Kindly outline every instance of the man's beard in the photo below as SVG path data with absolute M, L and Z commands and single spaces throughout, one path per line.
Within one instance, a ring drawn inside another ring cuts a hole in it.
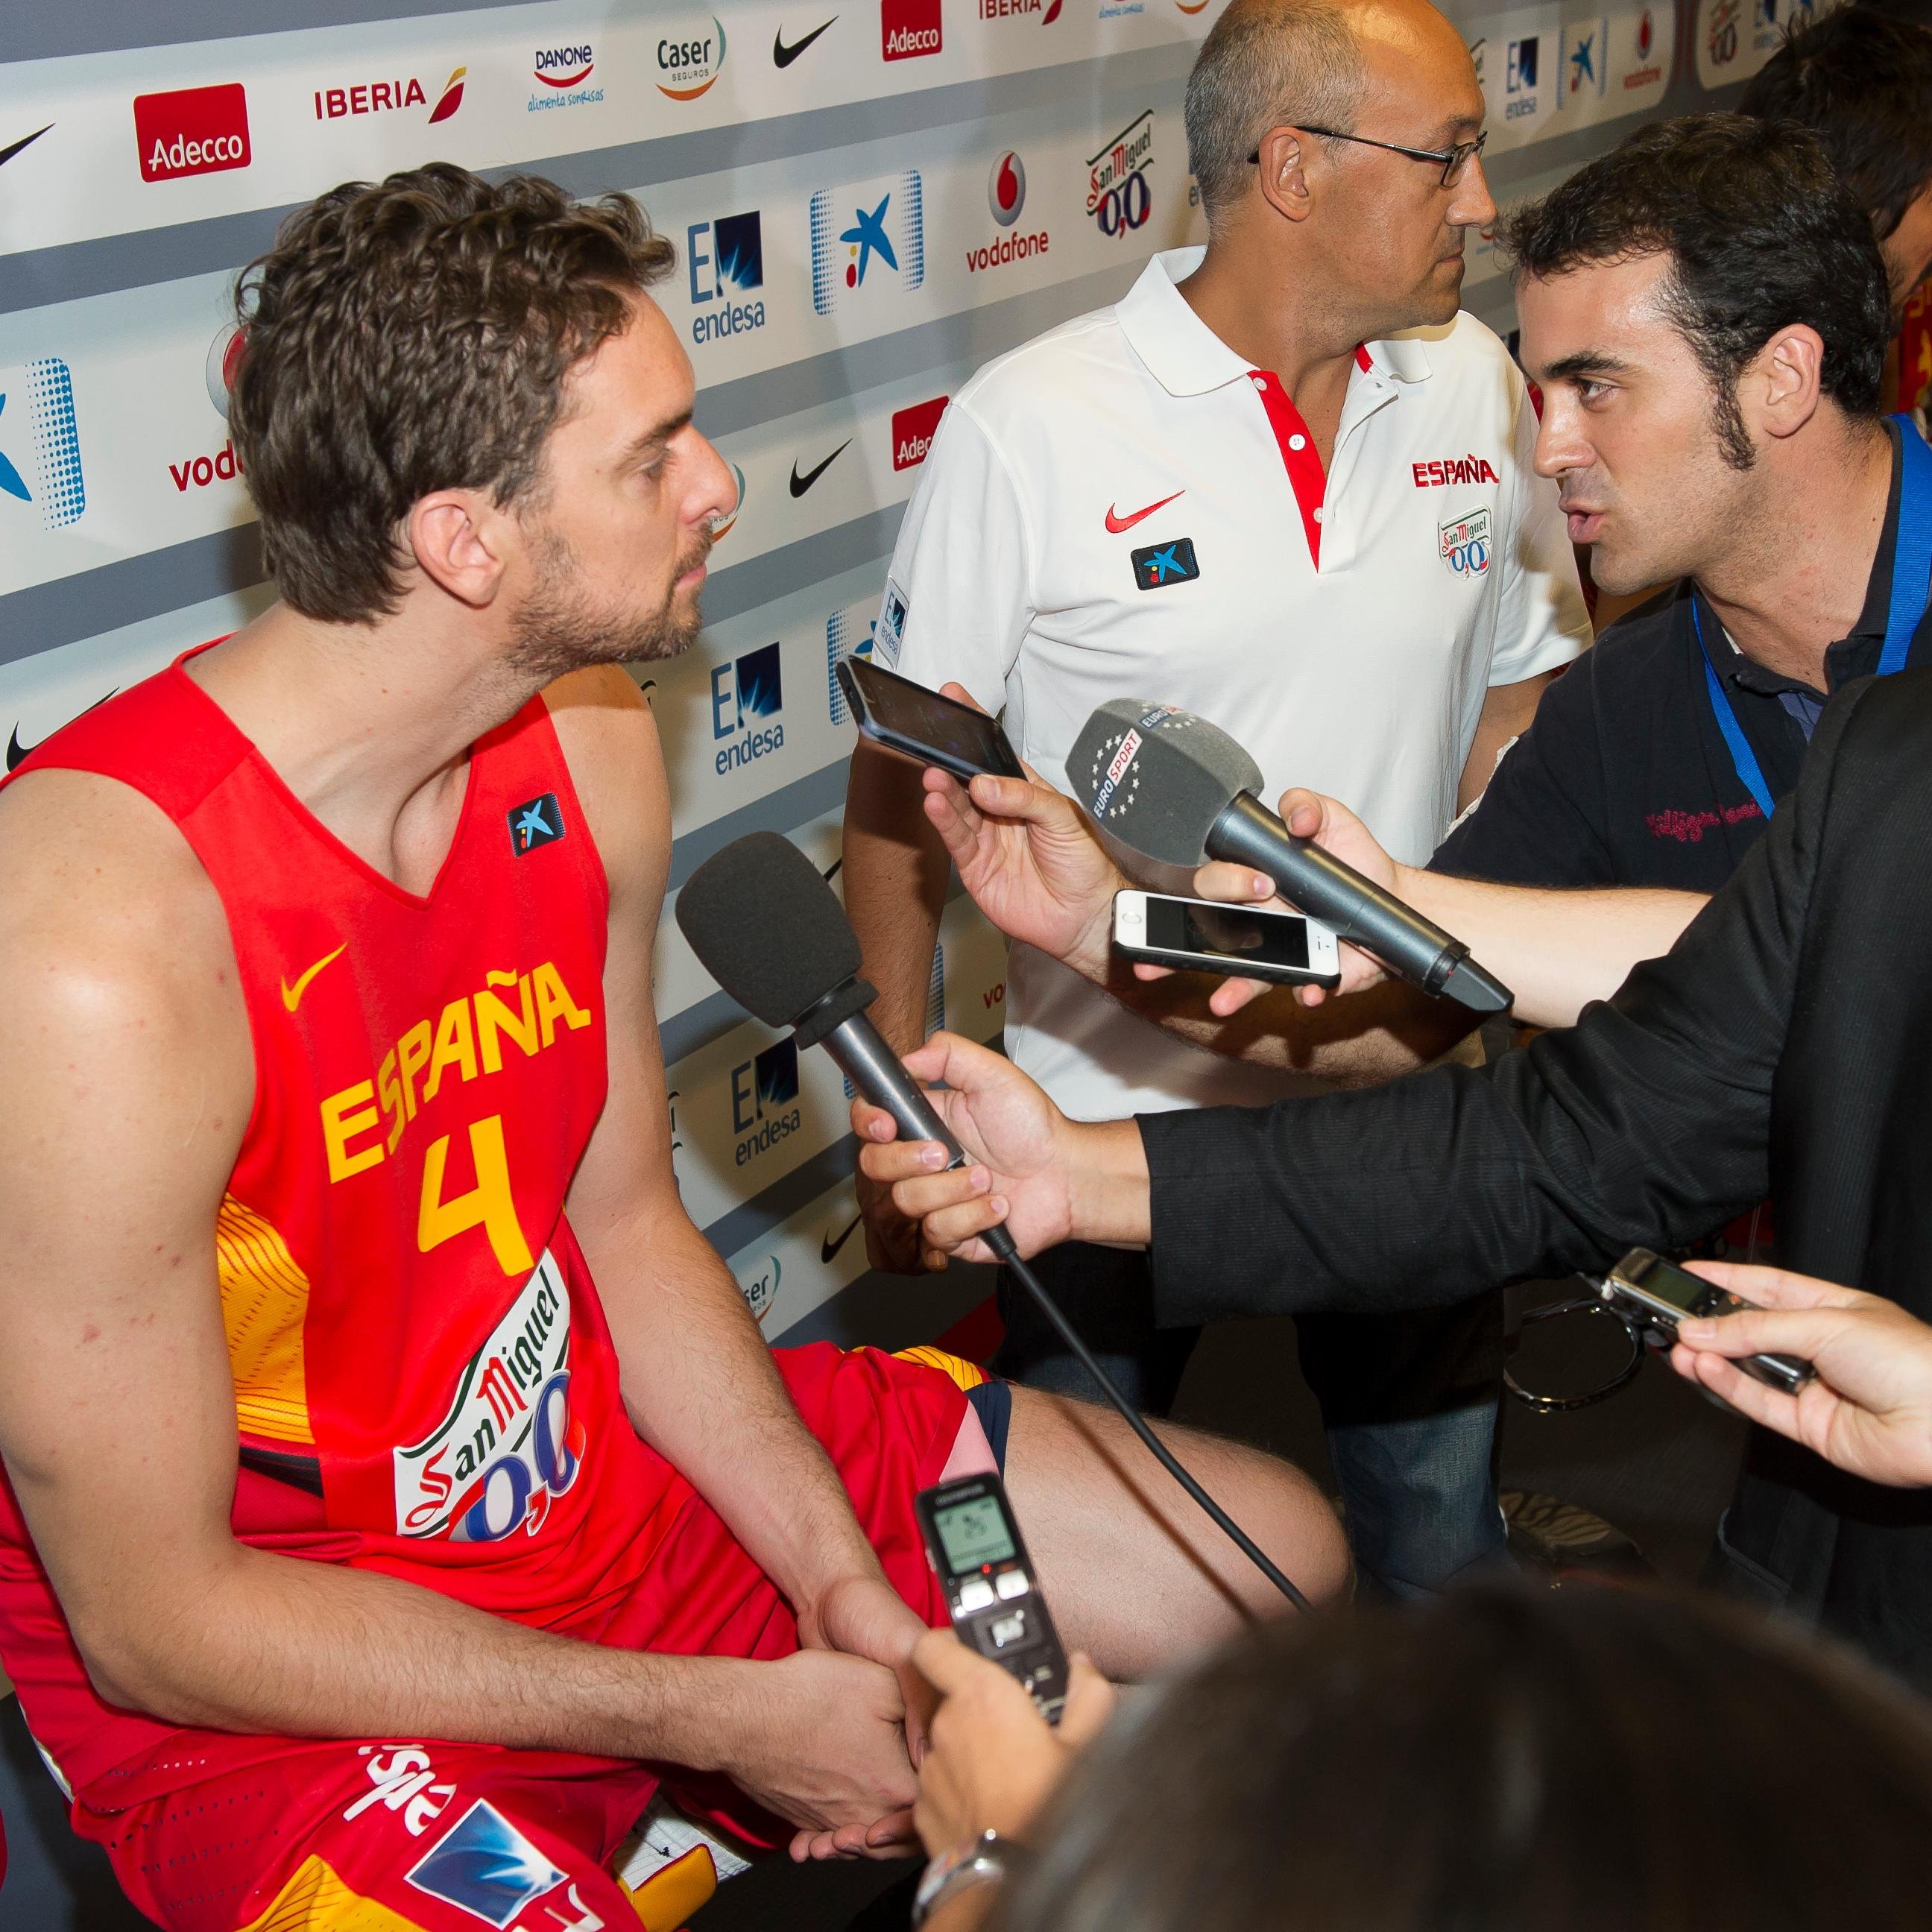
M 658 608 L 642 616 L 599 603 L 586 589 L 574 554 L 562 536 L 547 530 L 541 537 L 541 568 L 537 584 L 514 611 L 508 662 L 515 670 L 542 685 L 588 666 L 665 659 L 681 654 L 694 642 L 703 623 L 696 598 L 682 612 L 676 607 L 676 584 L 706 560 L 712 542 L 708 532 L 700 533 L 674 566 L 671 587 Z

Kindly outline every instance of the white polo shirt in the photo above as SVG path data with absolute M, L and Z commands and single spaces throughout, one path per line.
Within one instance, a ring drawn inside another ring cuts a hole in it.
M 1194 710 L 1232 734 L 1262 767 L 1269 803 L 1290 783 L 1310 786 L 1348 802 L 1398 859 L 1426 860 L 1448 828 L 1487 686 L 1518 682 L 1569 662 L 1588 643 L 1590 627 L 1556 491 L 1529 467 L 1538 425 L 1523 380 L 1495 334 L 1471 316 L 1359 350 L 1327 473 L 1298 412 L 1274 375 L 1250 368 L 1198 317 L 1175 286 L 1202 259 L 1196 248 L 1156 255 L 1123 302 L 1069 322 L 980 370 L 946 410 L 900 531 L 874 647 L 881 661 L 932 688 L 953 679 L 1005 718 L 1019 754 L 1064 790 L 1065 753 L 1096 705 L 1125 695 Z M 1042 955 L 1016 946 L 1009 975 L 1008 1052 L 1069 1113 L 1084 1118 L 1233 1100 L 1253 1105 L 1309 1082 L 1243 1066 L 1178 1040 Z

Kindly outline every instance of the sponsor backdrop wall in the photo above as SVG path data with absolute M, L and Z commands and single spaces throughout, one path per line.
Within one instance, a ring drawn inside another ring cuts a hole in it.
M 705 855 L 756 826 L 790 833 L 835 879 L 849 723 L 831 671 L 840 656 L 868 651 L 894 530 L 946 399 L 976 365 L 1064 318 L 1118 297 L 1154 250 L 1201 237 L 1179 112 L 1188 65 L 1223 0 L 587 0 L 434 11 L 398 0 L 257 6 L 255 34 L 230 38 L 236 10 L 210 0 L 74 0 L 13 26 L 0 80 L 0 717 L 9 764 L 71 716 L 259 611 L 272 596 L 225 421 L 231 278 L 292 206 L 335 182 L 442 158 L 484 170 L 540 170 L 580 193 L 632 190 L 680 250 L 676 277 L 657 292 L 697 368 L 700 421 L 730 463 L 741 500 L 716 550 L 700 644 L 644 680 L 663 732 L 675 802 L 674 890 Z M 941 1335 L 984 1293 L 976 1280 L 922 1284 L 867 1276 L 851 1192 L 843 1084 L 831 1064 L 745 1021 L 692 959 L 667 912 L 657 983 L 683 1193 L 772 1338 L 908 1342 Z M 1724 101 L 1768 56 L 1793 0 L 1630 0 L 1606 14 L 1555 0 L 1499 12 L 1452 0 L 1488 96 L 1491 178 L 1504 201 L 1544 190 L 1643 116 Z M 956 898 L 932 968 L 931 1018 L 980 1038 L 998 1034 L 1005 1002 L 1002 944 Z M 1474 242 L 1465 300 L 1502 331 L 1510 327 L 1508 285 L 1487 242 Z

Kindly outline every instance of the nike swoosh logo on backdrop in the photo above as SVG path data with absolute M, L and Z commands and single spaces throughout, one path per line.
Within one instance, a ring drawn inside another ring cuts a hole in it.
M 790 495 L 794 500 L 802 497 L 849 444 L 852 439 L 849 439 L 801 478 L 795 458 L 792 466 L 789 485 Z
M 780 70 L 788 67 L 834 23 L 838 16 L 834 16 L 824 24 L 789 46 L 783 40 L 782 26 L 775 34 L 772 56 L 775 64 Z
M 821 1238 L 821 1264 L 829 1264 L 846 1243 L 860 1224 L 862 1216 L 855 1216 L 852 1221 L 836 1239 L 830 1240 Z
M 1118 534 L 1126 531 L 1185 493 L 1184 490 L 1124 517 L 1118 515 L 1113 506 L 1110 506 L 1105 519 L 1106 530 L 1111 533 Z
M 22 746 L 18 738 L 17 721 L 10 734 L 5 754 L 5 768 L 10 773 L 46 741 L 44 738 L 31 746 Z M 102 698 L 85 707 L 86 711 L 97 708 L 116 694 L 111 691 Z
M 295 1012 L 306 989 L 318 974 L 346 950 L 346 942 L 316 962 L 301 974 L 292 987 L 285 977 L 281 982 L 281 993 L 286 1010 L 292 1014 Z
M 54 124 L 48 124 L 42 128 L 14 142 L 3 149 L 0 149 L 0 165 L 4 165 L 48 131 Z

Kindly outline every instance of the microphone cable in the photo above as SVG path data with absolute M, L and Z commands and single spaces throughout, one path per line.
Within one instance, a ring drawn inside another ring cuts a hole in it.
M 1118 1388 L 1026 1262 L 1020 1258 L 1009 1230 L 1002 1224 L 986 1232 L 980 1238 L 1022 1285 L 1060 1338 L 1093 1378 L 1110 1403 L 1175 1480 L 1282 1596 L 1304 1613 L 1312 1609 L 1306 1597 L 1185 1468 Z

